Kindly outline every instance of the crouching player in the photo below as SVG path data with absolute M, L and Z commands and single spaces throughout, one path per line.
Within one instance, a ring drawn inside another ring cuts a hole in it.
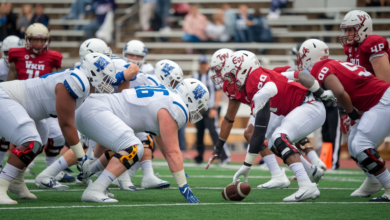
M 207 105 L 209 97 L 209 93 L 205 85 L 194 79 L 185 79 L 174 90 L 163 85 L 157 86 L 139 86 L 132 89 L 125 90 L 118 94 L 106 95 L 91 95 L 76 113 L 76 125 L 79 131 L 98 143 L 111 150 L 107 152 L 89 166 L 89 169 L 83 167 L 83 177 L 88 178 L 96 172 L 104 170 L 97 180 L 89 185 L 82 195 L 82 201 L 106 203 L 119 202 L 116 200 L 108 197 L 104 190 L 121 174 L 132 167 L 142 156 L 144 148 L 140 140 L 135 136 L 135 132 L 147 132 L 155 135 L 155 139 L 167 160 L 170 169 L 182 195 L 191 203 L 200 202 L 193 194 L 187 183 L 184 170 L 182 156 L 178 142 L 178 129 L 188 121 L 195 123 L 202 119 L 202 112 L 208 109 Z

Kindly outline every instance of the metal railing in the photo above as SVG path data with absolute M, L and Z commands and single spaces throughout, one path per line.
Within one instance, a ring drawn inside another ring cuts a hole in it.
M 130 19 L 134 19 L 134 15 L 138 14 L 139 9 L 139 5 L 138 0 L 135 4 L 127 9 L 126 8 L 126 13 L 115 21 L 115 43 L 117 48 L 119 43 L 121 42 L 122 33 L 122 28 L 126 21 Z

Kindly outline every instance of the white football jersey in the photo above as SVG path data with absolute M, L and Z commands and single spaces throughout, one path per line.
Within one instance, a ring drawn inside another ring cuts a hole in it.
M 0 86 L 11 98 L 21 104 L 25 109 L 31 118 L 36 121 L 51 117 L 57 117 L 56 108 L 56 98 L 55 89 L 58 83 L 64 84 L 71 95 L 76 101 L 76 108 L 78 108 L 88 96 L 90 92 L 90 85 L 88 80 L 84 73 L 83 73 L 78 69 L 65 69 L 67 70 L 47 74 L 37 78 L 25 80 L 17 80 L 1 83 Z
M 140 71 L 141 72 L 142 72 L 146 74 L 149 74 L 154 75 L 154 69 L 153 65 L 152 65 L 149 63 L 145 63 L 141 66 Z
M 3 57 L 1 60 L 0 58 L 0 82 L 4 82 L 6 79 L 9 72 L 9 67 L 7 66 L 5 61 Z

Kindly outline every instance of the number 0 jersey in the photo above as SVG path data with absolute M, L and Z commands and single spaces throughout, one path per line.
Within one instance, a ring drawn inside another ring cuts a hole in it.
M 362 111 L 367 111 L 378 103 L 382 97 L 384 93 L 390 86 L 390 84 L 384 81 L 377 78 L 369 72 L 366 71 L 363 67 L 346 62 L 335 60 L 328 59 L 328 60 L 321 61 L 315 64 L 311 70 L 311 73 L 315 79 L 316 78 L 321 85 L 330 74 L 334 74 L 339 80 L 343 86 L 345 91 L 348 93 L 352 101 L 353 106 Z
M 87 77 L 78 69 L 68 69 L 63 71 L 47 74 L 39 78 L 24 80 L 17 80 L 0 83 L 0 87 L 14 100 L 21 104 L 25 109 L 31 118 L 36 121 L 47 118 L 57 116 L 56 109 L 56 96 L 55 89 L 58 84 L 64 84 L 71 95 L 76 101 L 76 107 L 77 109 L 88 96 L 90 92 L 90 86 Z

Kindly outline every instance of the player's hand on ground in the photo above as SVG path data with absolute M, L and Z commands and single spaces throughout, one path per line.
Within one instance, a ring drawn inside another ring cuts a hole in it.
M 248 178 L 249 172 L 251 167 L 250 166 L 242 165 L 240 169 L 236 172 L 233 178 L 233 184 L 234 184 L 238 181 L 240 180 L 240 176 L 244 176 L 244 182 L 246 183 L 248 182 Z
M 222 154 L 222 149 L 223 148 L 219 149 L 215 146 L 214 145 L 214 150 L 212 155 L 209 159 L 208 163 L 205 169 L 207 170 L 212 163 L 217 159 L 220 159 L 220 155 Z
M 84 155 L 84 157 L 77 159 L 78 163 L 77 167 L 80 172 L 81 176 L 83 179 L 87 179 L 91 177 L 94 173 L 91 173 L 90 170 L 90 166 L 94 160 L 86 155 Z
M 188 202 L 189 203 L 198 203 L 200 202 L 194 195 L 188 185 L 189 184 L 185 184 L 183 187 L 179 187 L 180 192 L 185 198 Z

